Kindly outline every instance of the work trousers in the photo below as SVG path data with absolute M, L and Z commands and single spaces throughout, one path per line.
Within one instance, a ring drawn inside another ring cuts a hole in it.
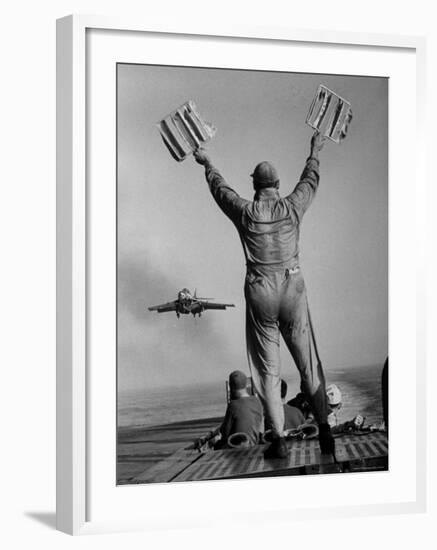
M 282 436 L 284 427 L 284 414 L 280 391 L 281 372 L 279 346 L 281 334 L 300 373 L 302 390 L 306 395 L 312 409 L 315 419 L 319 423 L 327 423 L 327 403 L 324 374 L 320 362 L 313 352 L 312 328 L 309 313 L 304 279 L 298 267 L 294 269 L 265 266 L 248 268 L 245 284 L 246 312 L 246 340 L 249 365 L 255 389 L 263 405 L 266 423 L 277 435 Z

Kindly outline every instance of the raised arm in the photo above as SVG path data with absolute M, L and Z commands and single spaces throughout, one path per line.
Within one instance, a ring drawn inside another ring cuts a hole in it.
M 193 154 L 196 162 L 205 167 L 205 175 L 211 192 L 216 202 L 221 209 L 237 226 L 241 218 L 241 213 L 247 201 L 239 196 L 232 188 L 228 186 L 226 182 L 220 173 L 213 165 L 209 157 L 204 150 L 200 149 Z
M 298 219 L 300 222 L 307 209 L 310 205 L 315 195 L 319 182 L 319 161 L 318 156 L 320 151 L 323 147 L 326 138 L 316 131 L 312 136 L 310 153 L 299 181 L 291 194 L 286 197 L 292 205 Z

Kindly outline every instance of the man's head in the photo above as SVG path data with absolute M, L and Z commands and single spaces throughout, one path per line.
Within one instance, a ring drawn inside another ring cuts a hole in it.
M 237 370 L 232 372 L 229 376 L 229 386 L 232 398 L 238 397 L 240 394 L 246 393 L 247 377 L 242 371 Z
M 263 161 L 256 166 L 254 172 L 250 175 L 253 179 L 253 186 L 255 190 L 258 190 L 266 188 L 279 188 L 279 179 L 278 174 L 275 168 L 271 163 L 267 161 Z

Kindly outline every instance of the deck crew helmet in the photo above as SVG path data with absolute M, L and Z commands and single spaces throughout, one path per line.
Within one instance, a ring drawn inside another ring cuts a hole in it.
M 342 395 L 340 390 L 337 385 L 333 384 L 329 384 L 326 389 L 326 393 L 328 401 L 329 406 L 332 407 L 337 407 L 341 404 L 342 400 Z
M 262 189 L 260 188 L 277 187 L 279 184 L 279 179 L 278 174 L 274 166 L 270 162 L 266 161 L 263 161 L 256 165 L 254 172 L 250 175 L 253 179 L 253 184 L 255 188 Z
M 241 390 L 246 388 L 247 382 L 247 377 L 242 371 L 236 370 L 231 373 L 229 377 L 229 386 L 231 390 L 232 391 Z

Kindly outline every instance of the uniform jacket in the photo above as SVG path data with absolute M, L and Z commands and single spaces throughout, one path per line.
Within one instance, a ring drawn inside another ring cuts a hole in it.
M 265 188 L 256 192 L 253 201 L 247 200 L 239 196 L 226 182 L 218 170 L 210 163 L 205 164 L 206 176 L 210 190 L 219 207 L 232 221 L 238 230 L 243 247 L 248 268 L 253 267 L 273 266 L 294 268 L 298 265 L 299 257 L 299 231 L 302 217 L 314 198 L 319 182 L 319 161 L 313 157 L 309 157 L 299 181 L 292 192 L 285 197 L 281 198 L 277 189 L 273 188 Z

